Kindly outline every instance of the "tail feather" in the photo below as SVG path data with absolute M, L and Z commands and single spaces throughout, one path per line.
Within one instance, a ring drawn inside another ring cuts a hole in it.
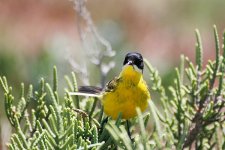
M 99 87 L 91 86 L 81 86 L 78 88 L 78 92 L 84 93 L 97 94 L 101 93 L 103 89 Z
M 98 87 L 92 86 L 81 86 L 78 88 L 78 92 L 69 92 L 70 95 L 77 95 L 84 96 L 97 97 L 101 97 L 101 93 L 103 89 Z

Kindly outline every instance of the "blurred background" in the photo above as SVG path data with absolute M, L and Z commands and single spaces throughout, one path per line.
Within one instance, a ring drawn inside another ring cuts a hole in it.
M 137 51 L 143 54 L 159 72 L 163 79 L 163 85 L 170 85 L 174 72 L 174 66 L 178 66 L 180 55 L 183 54 L 194 61 L 195 47 L 195 37 L 194 30 L 198 28 L 202 36 L 203 47 L 204 51 L 204 64 L 209 59 L 214 59 L 214 49 L 213 24 L 217 25 L 218 31 L 220 38 L 225 27 L 224 17 L 225 11 L 225 1 L 219 0 L 203 0 L 197 1 L 193 0 L 185 1 L 174 0 L 170 1 L 162 0 L 153 0 L 149 1 L 145 0 L 122 0 L 89 0 L 86 4 L 95 25 L 100 35 L 111 43 L 112 48 L 117 54 L 109 59 L 115 63 L 107 75 L 105 80 L 108 81 L 119 72 L 122 66 L 123 58 L 126 53 L 130 51 Z M 18 1 L 10 0 L 0 0 L 0 76 L 6 76 L 15 93 L 17 94 L 20 86 L 21 81 L 25 83 L 25 87 L 28 88 L 28 84 L 34 84 L 35 88 L 41 77 L 43 77 L 51 83 L 52 75 L 52 69 L 55 64 L 58 69 L 61 86 L 64 86 L 64 75 L 69 74 L 74 68 L 69 61 L 73 60 L 76 65 L 81 66 L 90 61 L 87 53 L 92 54 L 91 49 L 85 48 L 79 35 L 79 28 L 82 28 L 82 23 L 78 23 L 79 19 L 75 10 L 73 2 L 68 0 L 22 0 Z M 8 121 L 6 120 L 4 111 L 0 111 L 1 126 L 0 130 L 5 132 L 0 132 L 2 143 L 8 141 L 10 129 Z M 99 77 L 99 71 L 93 67 L 89 66 L 88 72 L 92 78 L 85 84 L 99 85 L 101 79 Z M 0 109 L 4 110 L 4 101 L 2 89 L 0 92 L 0 99 L 1 97 Z M 82 79 L 79 77 L 79 84 L 83 84 Z

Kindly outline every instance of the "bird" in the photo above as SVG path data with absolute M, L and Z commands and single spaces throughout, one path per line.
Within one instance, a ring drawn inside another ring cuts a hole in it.
M 104 113 L 108 116 L 115 120 L 117 119 L 119 114 L 121 113 L 121 118 L 127 120 L 134 118 L 137 114 L 136 108 L 140 108 L 141 112 L 143 112 L 147 109 L 148 103 L 150 99 L 150 94 L 149 89 L 143 77 L 144 63 L 143 58 L 141 54 L 137 52 L 130 52 L 125 55 L 122 70 L 119 75 L 107 83 L 104 88 L 101 88 L 93 86 L 80 86 L 78 92 L 73 92 L 69 94 L 74 95 L 94 96 L 100 98 L 103 106 Z M 128 126 L 128 121 L 127 124 Z

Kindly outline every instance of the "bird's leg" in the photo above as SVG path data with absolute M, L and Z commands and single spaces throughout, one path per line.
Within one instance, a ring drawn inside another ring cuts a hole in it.
M 131 137 L 130 127 L 129 122 L 130 121 L 126 120 L 127 130 L 129 138 L 132 140 Z

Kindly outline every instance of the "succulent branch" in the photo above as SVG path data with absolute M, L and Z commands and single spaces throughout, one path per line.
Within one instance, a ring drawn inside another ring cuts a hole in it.
M 149 75 L 150 83 L 150 91 L 152 95 L 157 95 L 149 103 L 149 109 L 143 113 L 137 108 L 137 117 L 130 120 L 131 132 L 131 137 L 125 129 L 126 121 L 121 118 L 121 114 L 118 114 L 118 120 L 113 120 L 105 116 L 103 112 L 103 108 L 99 105 L 99 99 L 90 97 L 69 96 L 69 92 L 74 92 L 78 90 L 77 77 L 86 71 L 77 69 L 68 76 L 64 76 L 68 87 L 61 89 L 59 85 L 57 73 L 57 68 L 53 67 L 52 85 L 42 78 L 38 89 L 34 89 L 32 85 L 27 86 L 21 83 L 21 91 L 19 97 L 15 96 L 13 93 L 14 88 L 8 85 L 6 77 L 0 77 L 0 87 L 2 87 L 4 94 L 5 113 L 13 129 L 14 129 L 8 144 L 8 149 L 72 149 L 85 150 L 90 149 L 94 150 L 99 149 L 121 149 L 136 150 L 143 149 L 147 150 L 154 149 L 225 149 L 225 45 L 225 31 L 223 34 L 223 44 L 220 50 L 220 45 L 218 32 L 214 25 L 215 49 L 215 60 L 209 60 L 207 64 L 203 67 L 203 51 L 200 33 L 196 29 L 196 58 L 194 63 L 182 54 L 179 68 L 175 68 L 176 77 L 174 79 L 174 83 L 169 87 L 163 86 L 159 72 L 145 59 L 144 61 Z M 104 47 L 100 49 L 96 50 L 93 45 L 91 47 L 93 56 L 91 56 L 92 63 L 99 67 L 103 79 L 101 84 L 103 85 L 105 77 L 110 69 L 114 66 L 112 61 L 106 63 L 104 57 L 111 58 L 115 53 L 108 42 L 99 35 L 83 0 L 74 0 L 74 6 L 80 18 L 85 22 L 86 28 L 80 29 L 82 41 L 86 44 L 87 39 L 86 34 L 92 34 L 95 38 L 95 42 Z M 64 91 L 64 95 L 59 95 L 58 91 Z M 167 96 L 167 90 L 171 91 L 171 96 Z M 156 100 L 161 106 L 156 105 Z

